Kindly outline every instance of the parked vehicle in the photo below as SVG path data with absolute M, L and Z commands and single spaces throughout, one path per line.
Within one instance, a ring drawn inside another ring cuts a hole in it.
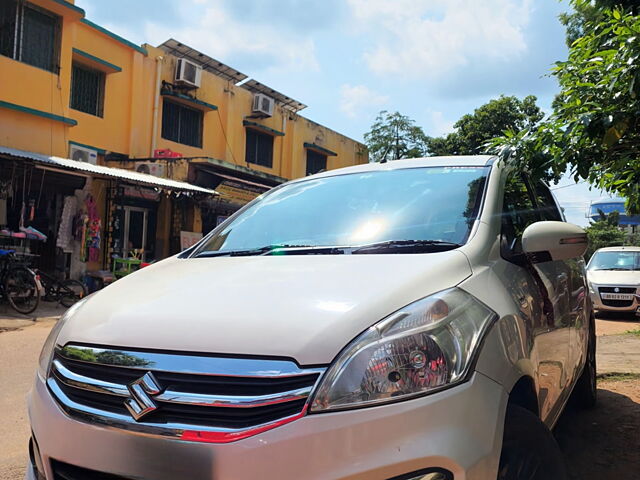
M 633 313 L 640 316 L 640 298 L 638 290 L 640 286 L 640 247 L 619 246 L 602 248 L 595 252 L 589 262 L 587 269 L 590 294 L 595 311 Z
M 551 431 L 572 394 L 576 405 L 593 406 L 596 400 L 594 327 L 582 256 L 588 244 L 582 228 L 566 223 L 548 188 L 508 169 L 487 155 L 404 160 L 335 170 L 289 182 L 256 199 L 184 253 L 140 270 L 75 304 L 55 327 L 42 350 L 39 372 L 28 404 L 33 434 L 28 478 L 180 479 L 439 480 L 556 480 L 566 478 L 562 457 Z
M 8 250 L 0 249 L 0 298 L 4 298 L 15 311 L 22 314 L 28 314 L 34 311 L 37 307 L 39 303 L 41 286 L 38 278 L 34 272 L 26 266 L 19 263 L 14 254 L 14 250 Z
M 35 272 L 38 276 L 42 285 L 42 289 L 44 293 L 44 301 L 57 302 L 68 308 L 87 295 L 87 288 L 82 282 L 71 279 L 59 280 L 53 275 L 36 268 Z

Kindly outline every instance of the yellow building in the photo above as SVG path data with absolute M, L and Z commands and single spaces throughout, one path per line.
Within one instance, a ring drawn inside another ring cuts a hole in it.
M 368 162 L 365 146 L 298 114 L 306 106 L 226 65 L 172 39 L 159 46 L 136 45 L 86 19 L 84 11 L 69 0 L 1 0 L 0 5 L 0 233 L 0 246 L 17 245 L 40 256 L 40 265 L 49 270 L 58 269 L 79 277 L 85 270 L 112 269 L 114 256 L 126 258 L 135 254 L 147 260 L 163 258 L 180 250 L 188 242 L 209 231 L 248 201 L 284 181 L 319 171 Z M 33 238 L 29 226 L 48 236 L 46 243 L 19 238 L 21 233 Z

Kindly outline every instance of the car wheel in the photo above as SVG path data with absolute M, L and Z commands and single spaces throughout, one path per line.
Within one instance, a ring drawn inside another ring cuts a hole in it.
M 597 377 L 596 346 L 595 323 L 594 317 L 592 317 L 590 323 L 589 340 L 585 365 L 582 373 L 575 385 L 572 395 L 572 402 L 576 407 L 584 409 L 593 408 L 597 402 Z
M 551 432 L 537 416 L 528 410 L 515 405 L 510 405 L 507 410 L 501 455 L 497 480 L 566 480 L 567 476 L 563 457 L 559 447 Z

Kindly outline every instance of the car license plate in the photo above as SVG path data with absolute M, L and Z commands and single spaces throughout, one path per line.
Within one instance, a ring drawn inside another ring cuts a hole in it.
M 609 300 L 633 300 L 633 294 L 627 294 L 605 293 L 601 293 L 601 295 L 602 299 Z

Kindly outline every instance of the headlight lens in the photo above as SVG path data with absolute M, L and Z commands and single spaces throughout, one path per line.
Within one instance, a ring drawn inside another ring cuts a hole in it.
M 38 374 L 43 381 L 47 380 L 57 338 L 65 323 L 77 312 L 81 305 L 85 303 L 89 296 L 87 296 L 70 307 L 65 313 L 57 322 L 50 332 L 43 346 L 39 359 L 39 363 Z
M 415 302 L 389 316 L 367 330 L 343 350 L 324 376 L 312 402 L 311 411 L 331 410 L 374 405 L 413 397 L 462 382 L 468 373 L 475 352 L 484 332 L 496 314 L 469 294 L 455 287 Z

